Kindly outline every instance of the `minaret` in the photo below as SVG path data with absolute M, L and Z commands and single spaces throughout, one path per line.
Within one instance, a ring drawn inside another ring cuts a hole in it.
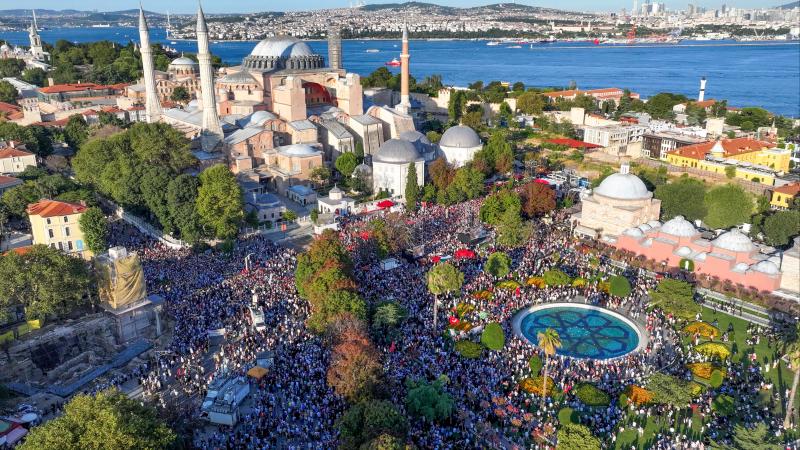
M 162 114 L 160 102 L 156 89 L 152 51 L 147 23 L 142 6 L 140 5 L 139 23 L 140 45 L 140 51 L 142 58 L 143 74 L 146 96 L 145 100 L 146 118 L 148 123 L 154 123 L 159 121 Z
M 43 48 L 41 38 L 38 33 L 38 28 L 36 19 L 35 10 L 32 10 L 33 20 L 32 20 L 29 32 L 30 47 L 30 51 L 34 58 L 40 61 L 44 61 L 45 57 Z
M 405 23 L 403 27 L 401 61 L 401 93 L 400 110 L 401 110 L 407 113 L 410 107 L 409 88 L 409 75 L 410 77 L 409 61 L 410 57 L 409 50 L 408 29 Z
M 341 41 L 341 32 L 338 26 L 333 25 L 329 27 L 328 36 L 328 64 L 331 69 L 342 69 L 341 50 L 342 52 Z
M 706 83 L 706 78 L 702 76 L 700 83 L 700 89 L 697 102 L 704 102 Z
M 214 90 L 213 75 L 213 70 L 211 62 L 211 55 L 209 49 L 208 30 L 204 14 L 201 5 L 198 10 L 196 35 L 197 34 L 198 53 L 197 55 L 200 68 L 201 88 L 203 115 L 201 137 L 202 147 L 204 151 L 212 151 L 223 138 L 223 132 L 219 120 L 216 106 L 216 95 Z

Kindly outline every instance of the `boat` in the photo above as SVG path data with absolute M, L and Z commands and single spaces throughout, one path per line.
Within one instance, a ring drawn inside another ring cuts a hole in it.
M 547 36 L 549 37 L 545 39 L 539 41 L 539 43 L 547 44 L 551 43 L 555 43 L 557 41 L 555 37 L 551 36 Z
M 109 28 L 112 26 L 109 24 L 94 24 L 90 27 L 95 28 Z
M 367 48 L 366 53 L 378 53 L 381 51 L 378 49 L 368 49 Z
M 387 66 L 396 67 L 401 66 L 401 62 L 396 58 L 395 58 L 391 60 L 393 61 L 387 62 L 384 64 Z
M 513 45 L 506 48 L 513 49 L 518 49 L 523 47 L 520 45 Z
M 501 42 L 497 41 L 490 41 L 485 45 L 490 46 L 497 46 L 501 44 Z
M 171 41 L 170 43 L 171 45 L 175 45 L 178 43 L 175 41 Z

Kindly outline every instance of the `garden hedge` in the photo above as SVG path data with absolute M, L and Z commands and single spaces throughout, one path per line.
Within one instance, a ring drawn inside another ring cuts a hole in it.
M 499 351 L 505 346 L 505 339 L 504 332 L 499 323 L 494 322 L 486 325 L 481 336 L 481 343 L 490 350 Z
M 479 344 L 466 340 L 460 340 L 455 343 L 455 349 L 462 357 L 470 359 L 476 359 L 480 357 L 484 348 Z
M 610 403 L 610 396 L 605 392 L 590 383 L 580 383 L 575 388 L 576 395 L 581 402 L 588 406 L 608 406 Z

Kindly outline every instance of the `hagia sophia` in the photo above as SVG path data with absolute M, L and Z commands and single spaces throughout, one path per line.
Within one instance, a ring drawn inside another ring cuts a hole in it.
M 394 197 L 403 197 L 409 164 L 415 164 L 419 186 L 425 183 L 426 166 L 441 156 L 456 167 L 467 163 L 483 145 L 477 133 L 469 127 L 459 126 L 447 130 L 440 145 L 434 145 L 415 127 L 409 93 L 410 61 L 408 30 L 404 27 L 402 38 L 400 103 L 394 107 L 370 105 L 365 111 L 360 75 L 346 72 L 342 65 L 341 39 L 337 27 L 329 30 L 327 59 L 316 53 L 303 41 L 291 36 L 279 35 L 267 38 L 258 43 L 240 65 L 213 70 L 208 44 L 208 27 L 201 7 L 197 17 L 198 62 L 182 56 L 171 62 L 166 73 L 154 70 L 148 25 L 142 9 L 139 18 L 140 45 L 144 72 L 142 83 L 127 88 L 128 101 L 143 103 L 147 122 L 165 122 L 182 131 L 195 142 L 195 154 L 203 165 L 224 162 L 246 183 L 261 186 L 293 199 L 301 195 L 303 205 L 311 198 L 298 194 L 311 186 L 310 176 L 316 167 L 332 167 L 338 157 L 361 146 L 366 158 L 355 173 L 370 180 L 373 192 L 384 191 Z M 185 106 L 168 106 L 173 92 L 180 85 L 193 97 Z

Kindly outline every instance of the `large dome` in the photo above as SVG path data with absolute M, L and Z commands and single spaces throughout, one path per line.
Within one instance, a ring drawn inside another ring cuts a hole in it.
M 679 237 L 691 237 L 698 233 L 697 231 L 691 222 L 687 221 L 684 217 L 679 215 L 661 225 L 660 231 L 666 234 Z
M 722 234 L 712 242 L 713 246 L 735 252 L 749 252 L 753 250 L 754 246 L 750 238 L 737 229 L 732 229 L 732 230 Z
M 181 57 L 175 59 L 168 65 L 173 66 L 198 66 L 199 64 L 191 59 L 186 57 L 181 56 Z
M 285 147 L 279 148 L 279 151 L 284 154 L 292 156 L 297 156 L 301 157 L 314 156 L 318 154 L 319 150 L 309 145 L 305 144 L 293 144 Z
M 470 127 L 459 125 L 447 129 L 440 139 L 439 145 L 444 147 L 459 148 L 472 148 L 482 146 L 482 142 L 476 132 Z
M 399 163 L 411 163 L 423 159 L 416 147 L 410 142 L 400 139 L 391 139 L 383 143 L 373 158 L 374 162 L 398 164 Z
M 643 181 L 633 174 L 614 173 L 603 180 L 599 187 L 594 190 L 594 193 L 607 197 L 624 200 L 635 200 L 648 199 L 652 197 L 652 193 L 649 192 Z
M 263 40 L 257 44 L 250 54 L 251 56 L 272 57 L 282 57 L 286 58 L 304 56 L 311 56 L 315 54 L 306 43 L 292 36 L 274 36 Z
M 256 84 L 256 79 L 245 70 L 229 74 L 228 74 L 218 80 L 223 84 Z

